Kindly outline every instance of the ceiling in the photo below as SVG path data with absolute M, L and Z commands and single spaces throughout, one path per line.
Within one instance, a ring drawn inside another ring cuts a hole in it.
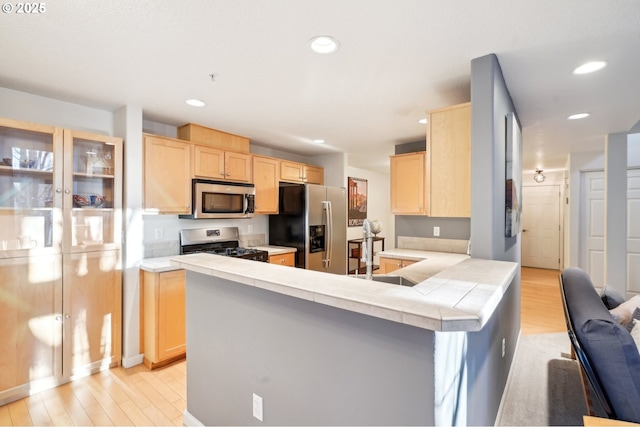
M 60 0 L 45 3 L 44 14 L 0 14 L 0 86 L 109 110 L 126 105 L 142 106 L 145 119 L 176 126 L 191 122 L 246 136 L 255 144 L 307 156 L 346 152 L 351 166 L 384 171 L 396 144 L 425 139 L 425 126 L 418 123 L 427 110 L 470 101 L 470 60 L 493 53 L 497 56 L 523 128 L 524 170 L 564 168 L 568 152 L 602 150 L 606 134 L 629 131 L 640 119 L 640 0 L 245 0 L 112 0 L 108 1 Z M 317 35 L 331 35 L 341 42 L 335 54 L 321 55 L 311 52 L 308 40 Z M 590 59 L 608 60 L 608 66 L 595 74 L 572 76 L 572 68 Z M 568 121 L 567 115 L 585 111 L 592 114 L 588 119 Z M 207 102 L 203 109 L 185 105 L 189 97 Z M 325 145 L 312 144 L 315 138 L 325 139 Z

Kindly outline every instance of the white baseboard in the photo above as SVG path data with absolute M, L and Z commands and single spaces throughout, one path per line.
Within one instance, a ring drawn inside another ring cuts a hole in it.
M 143 362 L 144 354 L 140 354 L 135 356 L 127 358 L 122 357 L 121 363 L 124 368 L 130 368 L 137 365 L 142 364 Z
M 183 413 L 183 425 L 186 426 L 205 426 L 199 420 L 192 415 L 185 409 Z

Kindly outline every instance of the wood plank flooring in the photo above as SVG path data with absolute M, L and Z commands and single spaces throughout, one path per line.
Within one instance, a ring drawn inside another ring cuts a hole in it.
M 31 396 L 0 407 L 0 426 L 27 425 L 139 425 L 182 426 L 182 414 L 186 407 L 186 361 L 179 361 L 168 366 L 150 371 L 143 364 L 127 369 L 120 367 L 96 374 Z M 521 290 L 522 334 L 534 334 L 566 331 L 562 309 L 558 281 L 559 271 L 522 268 Z

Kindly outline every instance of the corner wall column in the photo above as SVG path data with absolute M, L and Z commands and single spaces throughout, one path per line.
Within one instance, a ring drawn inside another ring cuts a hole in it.
M 140 352 L 140 322 L 139 265 L 143 257 L 143 223 L 142 219 L 143 145 L 142 141 L 143 121 L 142 107 L 127 105 L 116 111 L 114 117 L 114 134 L 124 139 L 123 238 L 122 255 L 123 259 L 122 320 L 123 329 L 122 334 L 122 365 L 127 368 L 142 363 L 143 356 Z
M 604 283 L 609 285 L 626 295 L 627 271 L 627 133 L 608 134 L 605 144 L 605 233 L 604 250 L 605 254 L 604 277 Z

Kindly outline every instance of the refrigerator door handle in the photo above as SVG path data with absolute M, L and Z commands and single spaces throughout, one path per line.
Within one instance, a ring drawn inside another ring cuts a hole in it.
M 327 270 L 330 266 L 332 253 L 333 236 L 333 220 L 331 201 L 323 201 L 323 206 L 326 217 L 327 230 L 325 238 L 326 240 L 326 259 L 322 261 L 324 261 L 324 266 Z

